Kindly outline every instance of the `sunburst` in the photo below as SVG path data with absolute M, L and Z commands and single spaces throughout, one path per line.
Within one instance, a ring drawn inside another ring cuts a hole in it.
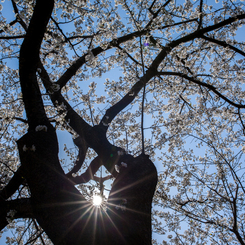
M 103 197 L 102 199 L 101 195 L 94 194 L 96 195 L 93 196 L 93 200 L 92 201 L 94 206 L 99 207 L 100 207 L 103 201 Z

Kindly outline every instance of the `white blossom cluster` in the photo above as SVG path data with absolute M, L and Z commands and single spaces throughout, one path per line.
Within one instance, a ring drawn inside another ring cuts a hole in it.
M 31 151 L 35 152 L 36 150 L 36 149 L 35 145 L 30 146 L 32 147 L 27 147 L 25 144 L 23 147 L 23 151 L 26 152 L 27 151 Z
M 15 210 L 10 210 L 7 214 L 7 215 L 6 219 L 8 223 L 11 223 L 12 222 L 17 211 Z
M 52 83 L 52 84 L 51 88 L 53 92 L 56 92 L 60 90 L 60 85 L 55 83 Z
M 119 174 L 121 167 L 127 168 L 127 163 L 123 162 L 121 162 L 120 165 L 117 165 L 116 163 L 115 168 L 116 172 L 118 172 Z
M 38 131 L 42 131 L 47 132 L 47 126 L 45 125 L 38 125 L 37 127 L 36 125 L 35 131 L 37 132 Z
M 126 211 L 126 206 L 124 205 L 119 204 L 121 205 L 117 205 L 116 204 L 115 209 L 118 210 Z
M 85 61 L 89 61 L 92 62 L 95 57 L 94 56 L 92 51 L 90 50 L 88 50 L 88 53 L 85 58 L 87 60 Z

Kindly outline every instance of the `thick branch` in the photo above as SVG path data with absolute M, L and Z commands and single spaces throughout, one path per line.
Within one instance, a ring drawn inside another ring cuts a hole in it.
M 117 114 L 129 105 L 135 98 L 139 92 L 149 80 L 153 77 L 155 73 L 154 69 L 152 69 L 150 68 L 143 77 L 138 80 L 133 86 L 129 92 L 118 102 L 107 110 L 105 115 L 102 119 L 100 123 L 101 126 L 104 126 L 105 129 L 108 129 L 109 125 L 110 122 L 115 118 Z
M 39 124 L 44 125 L 50 125 L 46 116 L 43 104 L 39 87 L 37 82 L 36 71 L 38 66 L 39 58 L 39 52 L 42 40 L 44 36 L 48 22 L 52 12 L 54 1 L 45 0 L 43 1 L 37 1 L 26 35 L 21 47 L 20 52 L 19 70 L 20 76 L 20 80 L 26 112 L 30 128 L 33 128 Z
M 73 140 L 75 145 L 79 148 L 79 153 L 76 161 L 74 165 L 74 166 L 70 172 L 65 175 L 69 178 L 70 178 L 73 176 L 71 175 L 79 171 L 82 166 L 85 159 L 86 154 L 88 147 L 87 143 L 86 143 L 85 139 L 80 136 Z
M 62 95 L 61 92 L 61 87 L 57 92 L 53 91 L 53 85 L 58 83 L 53 83 L 50 79 L 49 75 L 47 72 L 40 59 L 39 58 L 38 66 L 39 70 L 38 71 L 41 79 L 45 87 L 47 92 L 48 92 L 54 106 L 62 105 L 63 104 L 67 113 L 65 120 L 66 118 L 66 120 L 77 134 L 79 134 L 83 139 L 84 137 L 84 132 L 88 132 L 91 128 L 91 126 L 82 119 L 75 111 L 65 99 Z
M 31 202 L 31 199 L 27 198 L 21 198 L 23 199 L 18 199 L 5 202 L 9 210 L 15 210 L 16 212 L 14 216 L 15 219 L 20 218 L 34 218 L 33 213 Z
M 21 39 L 25 37 L 25 35 L 20 35 L 16 36 L 1 36 L 0 39 L 10 40 L 11 39 Z
M 22 167 L 20 167 L 15 173 L 9 182 L 0 192 L 0 197 L 1 197 L 5 200 L 12 196 L 16 191 L 21 184 L 22 184 L 24 180 L 23 176 L 21 172 L 23 171 Z
M 204 36 L 201 37 L 206 40 L 214 43 L 224 47 L 227 48 L 229 48 L 234 51 L 240 54 L 245 57 L 245 52 L 244 52 L 241 50 L 227 43 L 228 42 L 218 40 L 210 37 Z
M 71 79 L 71 77 L 75 75 L 78 70 L 79 69 L 86 63 L 86 59 L 84 58 L 88 55 L 87 53 L 85 54 L 74 62 L 66 71 L 60 78 L 57 82 L 60 86 L 61 88 L 65 86 L 67 82 Z M 142 31 L 138 31 L 119 38 L 111 41 L 108 46 L 107 50 L 113 47 L 130 40 L 136 37 L 138 37 L 147 33 L 148 31 L 149 30 L 144 30 Z M 95 57 L 101 53 L 105 51 L 105 50 L 100 47 L 98 47 L 91 50 L 91 51 Z
M 209 89 L 217 95 L 228 103 L 237 108 L 245 108 L 245 105 L 239 104 L 236 103 L 232 101 L 218 91 L 217 90 L 213 85 L 202 82 L 201 81 L 196 79 L 197 78 L 190 77 L 187 75 L 182 73 L 176 72 L 157 72 L 158 75 L 169 75 L 178 76 L 186 79 L 194 83 L 205 87 Z
M 201 38 L 204 34 L 218 29 L 225 26 L 237 21 L 245 18 L 245 14 L 241 14 L 234 17 L 231 17 L 225 20 L 213 25 L 200 29 L 197 30 L 192 33 L 173 41 L 166 45 L 166 47 L 160 52 L 152 63 L 151 66 L 152 67 L 156 70 L 162 61 L 171 50 L 176 47 L 182 43 L 188 42 L 197 38 Z
M 62 105 L 63 104 L 67 113 L 65 118 L 66 120 L 73 129 L 83 138 L 86 131 L 87 133 L 91 128 L 91 126 L 81 117 L 80 117 L 70 105 L 61 94 L 60 91 L 56 93 L 50 95 L 52 101 L 54 105 L 56 105 L 58 101 L 58 105 Z
M 71 178 L 72 182 L 76 183 L 74 184 L 79 184 L 86 183 L 92 179 L 93 179 L 94 175 L 102 165 L 103 163 L 99 157 L 97 156 L 98 157 L 94 158 L 85 172 L 79 176 L 78 176 Z
M 0 229 L 1 230 L 6 226 L 8 225 L 11 220 L 19 218 L 33 218 L 33 212 L 31 203 L 30 199 L 26 198 L 22 198 L 24 199 L 19 199 L 8 201 L 2 201 L 4 200 L 0 199 Z M 13 217 L 8 217 L 8 212 L 12 210 L 13 212 Z

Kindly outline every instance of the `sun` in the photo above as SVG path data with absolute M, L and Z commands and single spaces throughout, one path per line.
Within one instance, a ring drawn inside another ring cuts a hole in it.
M 94 195 L 93 198 L 93 205 L 99 207 L 102 203 L 102 197 L 99 195 Z

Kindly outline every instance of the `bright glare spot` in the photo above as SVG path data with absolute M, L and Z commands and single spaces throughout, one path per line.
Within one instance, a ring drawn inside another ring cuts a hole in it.
M 96 206 L 100 206 L 102 203 L 102 197 L 98 195 L 94 195 L 93 198 L 93 205 Z

